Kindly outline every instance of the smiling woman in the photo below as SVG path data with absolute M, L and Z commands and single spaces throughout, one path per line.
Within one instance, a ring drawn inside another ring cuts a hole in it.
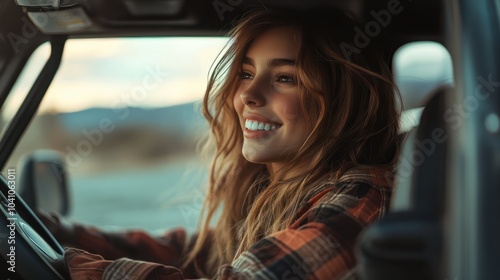
M 296 28 L 288 27 L 278 27 L 267 31 L 258 37 L 248 50 L 242 65 L 241 84 L 234 97 L 234 106 L 242 124 L 244 137 L 242 152 L 244 157 L 251 162 L 261 163 L 272 162 L 270 169 L 278 171 L 280 162 L 285 161 L 298 150 L 305 141 L 310 131 L 302 114 L 298 112 L 299 106 L 299 98 L 295 70 L 295 60 L 298 55 L 299 45 L 296 39 L 300 33 Z
M 203 102 L 203 112 L 211 128 L 206 147 L 213 159 L 201 221 L 197 234 L 189 239 L 183 229 L 171 231 L 159 240 L 140 232 L 112 234 L 79 225 L 67 226 L 59 220 L 48 221 L 56 236 L 68 245 L 87 250 L 69 249 L 65 254 L 72 278 L 77 279 L 174 279 L 208 277 L 220 279 L 280 279 L 296 277 L 300 279 L 353 279 L 357 273 L 353 246 L 362 229 L 382 217 L 388 206 L 392 182 L 392 173 L 399 151 L 399 111 L 396 107 L 395 87 L 388 69 L 373 45 L 347 58 L 339 46 L 343 42 L 351 43 L 355 37 L 352 19 L 338 11 L 312 10 L 297 12 L 270 10 L 257 10 L 246 15 L 233 29 L 227 50 L 213 69 Z

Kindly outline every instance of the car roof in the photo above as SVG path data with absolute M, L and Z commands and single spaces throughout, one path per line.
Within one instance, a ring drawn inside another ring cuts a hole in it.
M 2 34 L 6 32 L 23 32 L 27 16 L 22 13 L 28 13 L 32 22 L 37 14 L 49 12 L 50 16 L 37 16 L 42 22 L 41 32 L 46 34 L 51 32 L 43 29 L 48 26 L 47 19 L 52 19 L 52 15 L 71 16 L 71 12 L 62 13 L 71 10 L 74 17 L 77 9 L 83 10 L 84 15 L 91 25 L 84 28 L 75 28 L 61 32 L 75 38 L 82 37 L 150 36 L 223 36 L 231 26 L 231 22 L 240 16 L 246 11 L 256 6 L 278 7 L 292 9 L 303 9 L 327 6 L 339 8 L 347 11 L 361 22 L 368 23 L 377 19 L 376 15 L 389 10 L 391 5 L 398 8 L 399 13 L 390 15 L 390 21 L 376 36 L 383 38 L 385 46 L 397 47 L 407 42 L 417 40 L 429 40 L 442 41 L 440 29 L 440 16 L 442 12 L 442 1 L 426 0 L 422 1 L 398 0 L 277 0 L 154 0 L 147 1 L 141 0 L 73 0 L 53 1 L 70 7 L 47 7 L 19 6 L 14 2 L 34 2 L 25 0 L 8 0 L 0 4 L 0 18 L 3 22 L 0 26 Z

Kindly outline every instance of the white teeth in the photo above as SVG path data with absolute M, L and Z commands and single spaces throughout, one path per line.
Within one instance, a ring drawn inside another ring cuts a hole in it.
M 279 127 L 276 125 L 271 123 L 267 123 L 249 120 L 246 120 L 245 123 L 245 128 L 252 131 L 260 131 L 264 130 L 267 131 L 271 130 L 275 130 Z
M 251 130 L 257 130 L 258 128 L 258 122 L 252 122 Z

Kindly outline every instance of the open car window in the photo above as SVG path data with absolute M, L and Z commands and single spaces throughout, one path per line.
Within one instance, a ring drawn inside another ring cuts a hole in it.
M 140 228 L 151 231 L 177 226 L 183 226 L 191 230 L 195 228 L 203 197 L 202 188 L 206 178 L 207 163 L 202 160 L 196 150 L 197 141 L 207 132 L 207 125 L 200 113 L 201 99 L 204 95 L 210 67 L 228 39 L 221 37 L 173 37 L 167 38 L 134 38 L 72 39 L 67 42 L 60 68 L 45 96 L 38 112 L 10 159 L 8 166 L 14 166 L 23 155 L 38 149 L 49 149 L 61 152 L 65 158 L 71 186 L 72 209 L 69 217 L 76 221 L 91 224 L 109 229 Z M 8 106 L 14 108 L 23 98 L 22 92 L 28 90 L 31 85 L 21 80 L 13 90 L 14 96 L 20 96 L 11 100 Z M 47 56 L 51 49 L 44 45 L 35 53 L 35 61 Z M 28 65 L 24 79 L 37 75 L 37 67 L 38 63 Z M 15 111 L 3 110 L 3 118 L 8 120 Z

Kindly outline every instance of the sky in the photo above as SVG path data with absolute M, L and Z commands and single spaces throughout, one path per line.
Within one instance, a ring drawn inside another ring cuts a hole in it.
M 201 99 L 204 93 L 210 67 L 227 41 L 227 38 L 196 37 L 175 38 L 117 38 L 95 39 L 70 39 L 66 44 L 61 65 L 42 102 L 39 112 L 69 112 L 82 110 L 93 107 L 164 107 L 193 101 Z M 50 46 L 46 44 L 41 46 L 34 54 L 14 87 L 3 114 L 9 117 L 17 110 L 50 53 Z

